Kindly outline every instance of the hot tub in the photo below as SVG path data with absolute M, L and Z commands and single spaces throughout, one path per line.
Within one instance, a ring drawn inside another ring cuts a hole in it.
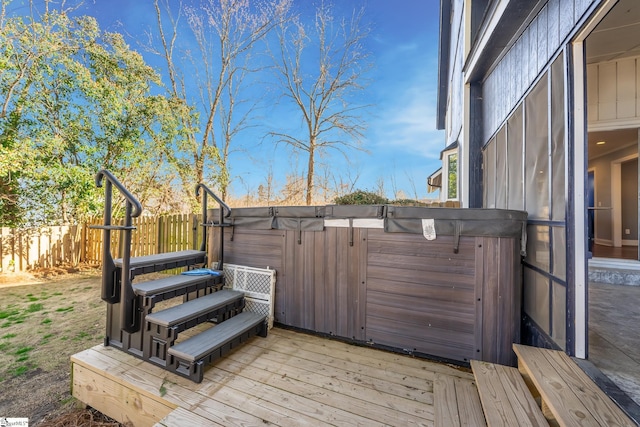
M 522 277 L 521 258 L 526 247 L 526 212 L 508 210 L 401 207 L 386 205 L 354 206 L 331 206 L 235 208 L 227 221 L 233 226 L 225 227 L 224 262 L 276 270 L 275 321 L 279 324 L 416 355 L 467 363 L 474 359 L 510 365 L 516 363 L 510 344 L 520 342 L 520 326 Z M 217 236 L 210 236 L 210 260 L 218 260 Z M 209 218 L 219 218 L 215 212 L 210 211 Z M 212 233 L 217 234 L 221 228 L 212 228 Z

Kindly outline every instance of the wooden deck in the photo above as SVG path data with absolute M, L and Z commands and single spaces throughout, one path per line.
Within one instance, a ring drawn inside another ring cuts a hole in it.
M 228 426 L 269 425 L 291 426 L 312 425 L 364 425 L 368 426 L 397 425 L 433 426 L 435 417 L 433 386 L 436 378 L 448 376 L 473 382 L 473 375 L 469 372 L 444 365 L 410 357 L 325 339 L 274 327 L 266 339 L 257 337 L 207 368 L 203 383 L 197 384 L 112 348 L 99 345 L 72 356 L 72 393 L 78 399 L 123 423 L 130 422 L 136 426 L 153 425 L 217 425 Z

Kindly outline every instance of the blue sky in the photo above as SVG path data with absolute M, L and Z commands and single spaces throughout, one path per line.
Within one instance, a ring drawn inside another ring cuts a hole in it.
M 334 0 L 336 13 L 350 14 L 354 8 L 365 7 L 365 19 L 371 26 L 372 31 L 365 47 L 370 52 L 374 68 L 368 76 L 370 82 L 363 97 L 364 102 L 372 105 L 366 116 L 367 126 L 364 144 L 369 153 L 349 151 L 349 164 L 337 152 L 321 161 L 331 166 L 335 174 L 342 174 L 347 181 L 358 176 L 356 188 L 374 190 L 382 177 L 388 197 L 393 197 L 392 190 L 403 190 L 407 197 L 434 198 L 426 193 L 426 178 L 439 167 L 439 153 L 444 147 L 444 132 L 435 130 L 439 0 Z M 277 184 L 283 185 L 285 173 L 296 163 L 284 145 L 276 147 L 263 141 L 264 130 L 245 131 L 242 137 L 251 154 L 237 153 L 231 158 L 232 194 L 237 195 L 256 190 L 266 177 L 270 167 L 273 171 Z M 152 66 L 154 61 L 140 46 L 145 29 L 155 28 L 155 16 L 152 0 L 86 0 L 78 13 L 95 16 L 98 20 L 102 30 L 125 32 L 132 48 L 141 52 Z M 278 109 L 265 107 L 259 113 L 257 120 L 265 120 L 273 124 L 287 119 L 278 115 Z M 313 3 L 309 0 L 294 0 L 304 10 Z M 305 161 L 302 157 L 298 163 L 298 170 L 304 170 Z M 19 0 L 13 3 L 14 12 L 21 9 Z

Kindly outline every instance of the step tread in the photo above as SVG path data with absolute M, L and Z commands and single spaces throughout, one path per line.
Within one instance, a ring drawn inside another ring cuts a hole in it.
M 548 426 L 548 423 L 529 390 L 524 380 L 516 368 L 471 359 L 471 364 L 477 388 L 488 425 Z
M 183 360 L 194 362 L 204 357 L 209 353 L 229 342 L 252 328 L 265 321 L 266 317 L 260 314 L 249 312 L 243 312 L 235 316 L 174 346 L 168 349 L 168 353 Z
M 206 251 L 192 250 L 185 250 L 181 251 L 135 257 L 130 258 L 130 268 L 137 268 L 157 265 L 203 257 L 206 255 Z M 122 267 L 122 258 L 113 259 L 116 267 Z
M 151 313 L 146 316 L 146 320 L 151 323 L 166 327 L 170 327 L 184 322 L 221 307 L 234 301 L 244 298 L 244 293 L 238 291 L 228 290 L 221 290 L 213 293 L 155 313 Z
M 222 273 L 220 276 L 206 275 L 201 276 L 183 275 L 175 275 L 164 278 L 148 281 L 133 285 L 134 292 L 138 295 L 143 296 L 148 296 L 179 289 L 192 285 L 206 282 L 213 279 L 218 279 L 222 280 Z
M 561 351 L 538 348 L 519 344 L 513 344 L 513 349 L 517 356 L 519 369 L 529 384 L 535 388 L 551 414 L 560 425 L 586 425 L 585 420 L 592 425 L 607 426 L 611 425 L 632 427 L 636 424 L 609 398 L 567 354 Z

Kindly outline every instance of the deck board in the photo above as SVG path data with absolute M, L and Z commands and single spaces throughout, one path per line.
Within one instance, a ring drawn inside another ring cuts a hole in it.
M 283 329 L 274 329 L 272 334 L 278 334 L 283 340 L 277 340 L 277 344 L 286 342 L 298 350 L 302 349 L 312 351 L 326 357 L 335 358 L 332 367 L 335 363 L 346 362 L 350 366 L 359 366 L 368 373 L 373 374 L 370 368 L 377 369 L 384 365 L 394 365 L 390 371 L 398 377 L 404 377 L 408 376 L 431 381 L 435 378 L 435 373 L 443 373 L 473 380 L 473 375 L 470 370 L 462 370 L 443 363 L 425 364 L 425 360 L 396 353 L 375 350 L 371 351 L 366 347 L 345 344 L 339 341 L 323 339 L 307 334 L 300 334 Z
M 533 397 L 528 391 L 527 386 L 516 368 L 473 360 L 471 364 L 476 380 L 477 387 L 479 391 L 483 408 L 487 418 L 487 424 L 491 426 L 511 426 L 515 425 L 528 426 L 549 426 Z
M 200 416 L 195 413 L 179 407 L 171 412 L 164 418 L 154 425 L 154 427 L 167 427 L 181 425 L 179 426 L 200 427 L 215 427 L 210 420 Z
M 435 421 L 434 425 L 437 427 L 486 427 L 486 424 L 477 389 L 473 381 L 445 374 L 437 373 L 434 382 L 434 392 L 437 396 L 434 402 Z
M 230 355 L 231 359 L 242 362 L 246 359 L 250 359 L 260 354 L 263 361 L 262 365 L 269 369 L 270 364 L 288 364 L 294 367 L 295 375 L 289 371 L 288 375 L 293 375 L 297 378 L 305 378 L 308 383 L 310 375 L 314 377 L 321 375 L 328 379 L 339 378 L 340 384 L 346 387 L 353 385 L 364 386 L 374 391 L 382 391 L 389 395 L 404 398 L 429 405 L 433 404 L 433 399 L 430 389 L 429 383 L 418 379 L 403 377 L 392 378 L 393 381 L 377 378 L 373 376 L 361 373 L 355 373 L 351 370 L 340 368 L 325 364 L 326 357 L 319 355 L 317 360 L 311 360 L 299 357 L 297 353 L 293 356 L 289 353 L 280 351 L 270 348 L 266 351 L 257 345 L 248 351 L 238 355 Z M 389 372 L 385 377 L 390 377 Z M 283 349 L 291 351 L 294 349 Z M 330 386 L 334 385 L 332 380 Z
M 258 361 L 253 362 L 249 365 L 242 364 L 234 360 L 226 359 L 219 368 L 229 374 L 234 375 L 274 387 L 287 393 L 286 401 L 295 402 L 299 396 L 310 399 L 320 404 L 324 407 L 335 408 L 355 416 L 353 421 L 365 422 L 372 425 L 379 421 L 385 424 L 392 424 L 400 418 L 416 424 L 428 424 L 432 417 L 427 404 L 422 404 L 375 390 L 341 381 L 337 375 L 329 377 L 321 374 L 317 375 L 295 367 L 293 360 L 291 365 L 275 365 Z M 294 397 L 288 397 L 288 393 L 293 393 Z
M 284 426 L 311 425 L 399 425 L 434 426 L 433 380 L 439 372 L 468 380 L 473 378 L 471 373 L 445 365 L 364 347 L 360 347 L 274 327 L 267 338 L 256 337 L 207 368 L 203 383 L 197 384 L 113 348 L 99 345 L 72 356 L 74 375 L 73 393 L 91 406 L 99 396 L 99 389 L 87 394 L 87 385 L 106 381 L 122 387 L 127 396 L 136 396 L 142 408 L 136 416 L 136 425 L 177 425 L 189 416 L 212 425 L 263 425 L 267 423 Z M 106 406 L 107 414 L 123 421 L 133 418 L 128 407 Z M 144 419 L 154 407 L 161 408 L 145 424 Z

